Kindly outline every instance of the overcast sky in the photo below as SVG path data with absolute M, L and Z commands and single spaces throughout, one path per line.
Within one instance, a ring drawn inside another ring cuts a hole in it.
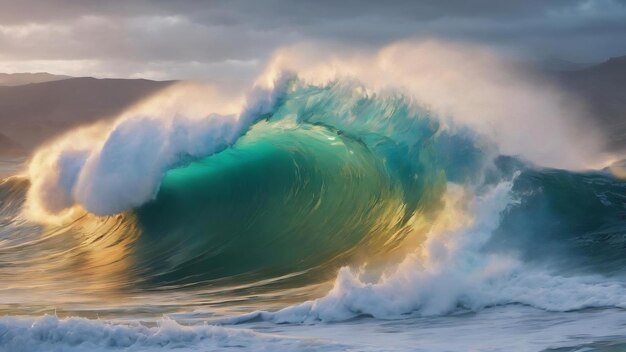
M 121 0 L 117 1 L 89 0 L 0 0 L 0 72 L 44 71 L 80 76 L 119 77 L 142 77 L 158 79 L 244 79 L 257 73 L 276 48 L 304 41 L 332 41 L 336 44 L 354 47 L 375 48 L 395 40 L 418 37 L 435 37 L 482 44 L 512 56 L 537 60 L 561 59 L 577 62 L 598 62 L 613 56 L 626 55 L 626 0 L 432 0 L 412 1 L 382 0 L 378 1 L 360 0 L 241 0 L 217 1 Z

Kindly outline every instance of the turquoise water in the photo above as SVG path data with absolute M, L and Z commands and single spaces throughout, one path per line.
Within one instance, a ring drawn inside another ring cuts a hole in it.
M 500 350 L 511 338 L 524 339 L 514 350 L 599 350 L 623 346 L 626 302 L 624 274 L 626 237 L 626 183 L 607 170 L 574 171 L 536 167 L 516 157 L 501 155 L 488 138 L 464 127 L 443 125 L 428 109 L 397 93 L 367 94 L 356 82 L 336 82 L 317 87 L 293 80 L 268 114 L 259 115 L 234 143 L 211 155 L 196 156 L 182 152 L 164 175 L 153 197 L 140 206 L 109 216 L 83 215 L 65 224 L 35 224 L 22 214 L 30 182 L 25 176 L 13 176 L 21 162 L 4 162 L 0 196 L 0 311 L 8 316 L 0 320 L 0 350 L 155 350 L 168 348 L 265 350 L 459 350 Z M 598 328 L 584 328 L 588 319 Z M 460 341 L 448 341 L 456 333 Z

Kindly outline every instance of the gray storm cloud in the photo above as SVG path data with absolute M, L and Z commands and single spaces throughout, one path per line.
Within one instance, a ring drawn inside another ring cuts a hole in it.
M 595 62 L 626 53 L 626 4 L 625 0 L 527 1 L 384 1 L 296 1 L 278 0 L 256 1 L 128 1 L 120 2 L 52 0 L 48 1 L 0 1 L 0 71 L 53 71 L 64 74 L 172 79 L 243 80 L 254 77 L 277 48 L 307 41 L 329 41 L 358 48 L 373 49 L 399 39 L 417 37 L 433 37 L 485 45 L 510 55 L 539 60 L 556 58 L 580 62 Z

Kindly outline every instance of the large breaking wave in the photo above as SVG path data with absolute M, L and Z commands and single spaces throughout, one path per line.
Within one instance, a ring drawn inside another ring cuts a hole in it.
M 282 53 L 245 99 L 231 99 L 211 89 L 177 86 L 125 113 L 114 122 L 77 130 L 41 149 L 32 159 L 26 176 L 6 178 L 0 185 L 0 259 L 11 266 L 0 267 L 0 277 L 13 283 L 3 294 L 15 306 L 34 301 L 46 308 L 73 299 L 67 311 L 76 312 L 96 304 L 100 310 L 122 298 L 157 307 L 154 312 L 242 302 L 264 309 L 252 314 L 220 320 L 224 324 L 261 318 L 279 322 L 336 321 L 364 315 L 389 319 L 409 314 L 441 314 L 507 304 L 524 304 L 547 310 L 572 310 L 590 307 L 625 307 L 623 276 L 626 221 L 626 183 L 611 170 L 579 171 L 601 160 L 597 134 L 562 105 L 564 97 L 542 85 L 531 84 L 484 52 L 431 43 L 392 46 L 367 59 L 312 63 L 293 53 Z M 270 314 L 265 309 L 313 299 Z M 337 276 L 331 291 L 321 299 L 329 281 Z M 158 304 L 148 295 L 159 291 Z

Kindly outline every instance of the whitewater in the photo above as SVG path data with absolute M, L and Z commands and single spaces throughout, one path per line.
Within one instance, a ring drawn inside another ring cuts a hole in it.
M 28 160 L 0 160 L 0 351 L 216 351 L 621 351 L 626 349 L 626 185 L 623 155 L 606 152 L 604 137 L 576 99 L 483 48 L 439 41 L 399 42 L 373 52 L 343 52 L 315 43 L 280 49 L 251 86 L 237 93 L 209 85 L 179 83 L 135 105 L 112 120 L 72 130 L 38 149 Z

